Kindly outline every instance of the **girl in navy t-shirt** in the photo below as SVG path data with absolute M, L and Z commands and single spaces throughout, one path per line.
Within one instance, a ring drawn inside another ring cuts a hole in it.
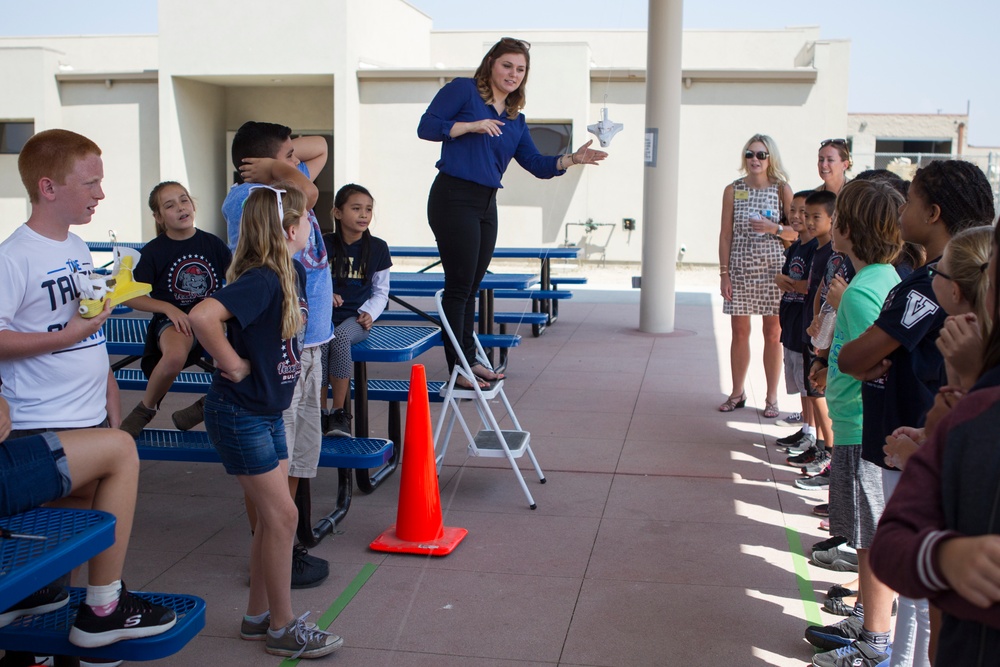
M 155 415 L 160 402 L 182 370 L 199 359 L 202 351 L 191 331 L 187 314 L 196 304 L 220 289 L 231 260 L 231 253 L 225 243 L 215 235 L 195 228 L 195 203 L 187 189 L 178 182 L 166 181 L 155 186 L 149 196 L 148 203 L 155 221 L 157 236 L 142 248 L 140 260 L 134 271 L 135 280 L 152 284 L 151 294 L 130 300 L 127 304 L 134 309 L 154 313 L 147 328 L 146 343 L 141 364 L 148 381 L 143 398 L 121 424 L 120 428 L 136 438 Z M 185 431 L 201 421 L 203 398 L 193 405 L 173 413 L 175 426 Z
M 335 232 L 324 235 L 334 286 L 334 311 L 335 337 L 323 348 L 323 376 L 327 378 L 332 389 L 332 411 L 326 411 L 326 391 L 322 395 L 325 423 L 324 430 L 328 435 L 351 437 L 350 415 L 343 410 L 348 396 L 352 365 L 351 345 L 366 339 L 374 322 L 384 310 L 388 302 L 391 259 L 388 246 L 384 241 L 371 235 L 369 229 L 372 219 L 374 201 L 369 191 L 360 185 L 349 184 L 342 187 L 336 195 L 333 210 Z
M 290 186 L 254 186 L 245 202 L 239 239 L 227 278 L 229 285 L 191 310 L 190 318 L 195 334 L 215 360 L 217 369 L 205 402 L 205 424 L 208 435 L 228 473 L 236 476 L 247 498 L 258 510 L 250 557 L 250 594 L 241 637 L 265 640 L 265 651 L 277 655 L 315 658 L 338 649 L 343 639 L 305 623 L 305 615 L 295 618 L 291 606 L 292 550 L 298 513 L 288 489 L 288 457 L 282 413 L 290 404 L 301 371 L 299 336 L 306 324 L 305 269 L 291 258 L 306 245 L 311 231 L 304 193 Z M 265 623 L 269 629 L 259 633 Z

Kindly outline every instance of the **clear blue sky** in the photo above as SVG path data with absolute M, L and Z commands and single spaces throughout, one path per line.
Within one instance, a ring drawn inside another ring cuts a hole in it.
M 823 38 L 851 39 L 851 69 L 848 105 L 851 112 L 962 113 L 971 105 L 970 144 L 1000 147 L 1000 87 L 993 76 L 997 68 L 996 31 L 1000 23 L 1000 3 L 995 0 L 845 0 L 823 3 L 799 0 L 689 0 L 685 3 L 684 27 L 691 29 L 770 29 L 788 26 L 820 25 Z M 648 0 L 507 0 L 499 4 L 476 5 L 466 0 L 408 0 L 434 19 L 435 29 L 496 29 L 511 30 L 537 28 L 645 28 Z M 155 0 L 49 0 L 44 3 L 44 22 L 38 4 L 17 0 L 0 0 L 0 36 L 21 35 L 156 33 L 157 26 Z

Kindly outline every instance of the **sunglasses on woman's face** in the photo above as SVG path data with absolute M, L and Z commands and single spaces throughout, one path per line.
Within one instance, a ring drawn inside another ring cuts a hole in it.
M 947 280 L 954 280 L 951 276 L 937 269 L 939 262 L 934 262 L 927 265 L 928 275 L 932 278 L 938 275 Z
M 755 157 L 761 161 L 767 160 L 769 157 L 769 153 L 765 151 L 758 151 L 756 152 L 748 150 L 745 153 L 745 159 L 749 160 Z
M 826 139 L 821 142 L 820 146 L 822 148 L 832 144 L 836 146 L 847 146 L 847 140 L 838 138 L 836 139 Z

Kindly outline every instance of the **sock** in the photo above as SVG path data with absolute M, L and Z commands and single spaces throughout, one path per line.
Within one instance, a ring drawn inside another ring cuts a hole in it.
M 857 601 L 852 612 L 852 615 L 860 619 L 864 618 L 863 604 Z
M 260 623 L 269 617 L 269 611 L 266 611 L 261 614 L 253 616 L 249 615 L 245 615 L 244 619 L 252 623 Z
M 281 637 L 286 633 L 286 629 L 287 628 L 283 627 L 277 630 L 268 629 L 268 635 L 276 639 Z
M 102 586 L 88 586 L 86 595 L 85 604 L 92 608 L 95 614 L 102 617 L 107 616 L 114 612 L 117 606 L 122 587 L 121 580 L 116 580 L 110 584 Z
M 809 425 L 803 425 L 802 429 L 803 433 L 807 435 L 811 435 L 816 436 L 816 429 Z
M 890 644 L 889 640 L 890 634 L 889 632 L 871 632 L 864 628 L 862 628 L 860 639 L 866 642 L 881 653 L 885 653 Z

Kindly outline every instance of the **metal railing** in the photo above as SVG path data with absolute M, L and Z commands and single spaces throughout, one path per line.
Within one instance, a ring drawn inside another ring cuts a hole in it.
M 852 155 L 854 162 L 852 173 L 856 174 L 869 169 L 886 169 L 895 173 L 907 180 L 912 180 L 916 170 L 932 161 L 958 159 L 974 163 L 984 172 L 993 190 L 995 203 L 1000 209 L 1000 153 L 991 152 L 983 155 L 927 153 L 890 153 L 856 154 Z

